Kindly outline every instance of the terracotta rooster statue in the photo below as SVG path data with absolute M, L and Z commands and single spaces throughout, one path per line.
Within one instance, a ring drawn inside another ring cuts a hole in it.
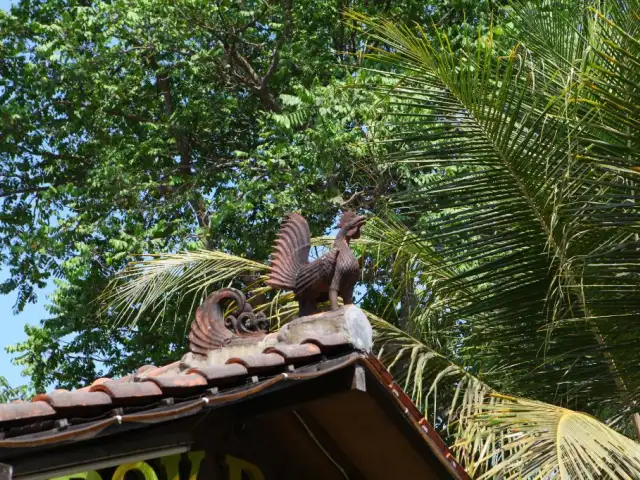
M 317 312 L 317 303 L 326 299 L 327 292 L 332 310 L 338 309 L 338 294 L 342 297 L 344 304 L 353 304 L 353 291 L 360 274 L 359 262 L 349 247 L 350 240 L 359 238 L 361 227 L 366 220 L 364 216 L 356 216 L 352 211 L 347 211 L 342 216 L 338 224 L 340 230 L 330 251 L 312 262 L 309 261 L 311 235 L 307 221 L 299 214 L 289 214 L 282 226 L 275 245 L 275 254 L 270 268 L 269 277 L 266 283 L 273 288 L 292 290 L 299 304 L 299 316 L 306 316 Z

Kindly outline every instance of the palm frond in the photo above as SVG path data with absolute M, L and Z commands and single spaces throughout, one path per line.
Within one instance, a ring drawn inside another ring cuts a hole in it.
M 264 264 L 222 252 L 205 250 L 163 255 L 150 256 L 138 262 L 132 262 L 111 282 L 101 297 L 106 309 L 104 313 L 111 315 L 115 323 L 129 322 L 133 327 L 143 314 L 154 314 L 157 321 L 162 319 L 168 302 L 179 302 L 185 298 L 192 298 L 190 312 L 196 308 L 209 288 L 229 281 L 241 275 L 264 274 L 268 267 Z
M 367 313 L 374 328 L 377 349 L 382 360 L 396 375 L 397 379 L 425 412 L 425 416 L 446 433 L 454 436 L 453 449 L 457 458 L 473 478 L 536 479 L 550 478 L 593 479 L 606 474 L 608 478 L 631 479 L 640 476 L 640 445 L 610 428 L 590 415 L 542 402 L 500 394 L 474 373 L 469 366 L 460 365 L 407 333 L 371 313 Z M 481 377 L 491 379 L 491 372 L 484 372 Z
M 415 178 L 414 185 L 392 199 L 391 207 L 409 221 L 411 234 L 439 256 L 440 264 L 427 281 L 434 296 L 441 295 L 449 325 L 461 324 L 458 354 L 479 364 L 509 372 L 505 380 L 519 376 L 518 394 L 564 402 L 580 401 L 584 407 L 610 402 L 634 410 L 638 387 L 640 361 L 628 354 L 640 345 L 640 330 L 633 320 L 640 308 L 640 251 L 637 176 L 631 166 L 638 163 L 638 116 L 634 73 L 628 74 L 638 52 L 638 27 L 628 19 L 637 18 L 640 8 L 636 0 L 608 6 L 605 13 L 564 2 L 520 2 L 513 15 L 528 27 L 524 41 L 513 46 L 505 57 L 498 55 L 494 38 L 481 39 L 475 49 L 453 52 L 444 33 L 436 31 L 432 36 L 421 30 L 352 13 L 352 18 L 366 27 L 381 47 L 370 55 L 389 64 L 395 84 L 379 86 L 397 108 L 388 114 L 394 122 L 394 136 L 385 140 L 396 149 L 385 165 L 411 168 Z M 445 280 L 437 276 L 437 271 L 458 272 Z M 567 34 L 567 38 L 548 38 L 551 32 Z M 425 259 L 433 256 L 423 248 Z
M 610 428 L 588 414 L 532 400 L 491 393 L 487 397 L 488 401 L 477 405 L 472 415 L 460 420 L 461 427 L 457 434 L 456 450 L 460 461 L 464 461 L 470 474 L 479 479 L 538 479 L 549 478 L 578 479 L 608 478 L 615 479 L 631 479 L 640 477 L 640 445 Z
M 374 329 L 375 343 L 379 358 L 394 374 L 395 379 L 412 397 L 418 407 L 423 409 L 427 418 L 431 415 L 434 425 L 446 425 L 449 421 L 449 416 L 460 406 L 456 400 L 470 399 L 480 392 L 480 398 L 492 390 L 489 386 L 473 374 L 464 366 L 456 364 L 444 354 L 429 346 L 417 338 L 370 312 L 366 313 Z M 438 405 L 438 389 L 442 392 L 457 392 L 452 396 L 453 400 L 444 405 Z M 470 398 L 458 394 L 468 388 L 476 392 Z

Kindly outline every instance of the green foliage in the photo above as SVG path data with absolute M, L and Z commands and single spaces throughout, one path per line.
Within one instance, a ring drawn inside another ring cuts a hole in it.
M 24 400 L 28 398 L 28 390 L 27 386 L 11 387 L 7 381 L 5 377 L 0 376 L 0 403 L 8 403 L 15 400 Z
M 639 68 L 638 2 L 547 1 L 503 3 L 441 0 L 427 7 L 423 2 L 233 2 L 124 0 L 90 3 L 25 0 L 0 17 L 0 240 L 2 261 L 12 272 L 2 291 L 19 290 L 18 309 L 34 299 L 34 288 L 56 276 L 49 317 L 27 331 L 28 340 L 11 348 L 38 392 L 53 385 L 68 388 L 86 384 L 98 376 L 127 374 L 144 363 L 165 364 L 182 356 L 193 308 L 208 290 L 230 283 L 253 292 L 253 301 L 281 323 L 292 316 L 291 296 L 258 286 L 282 214 L 298 210 L 307 217 L 315 235 L 324 234 L 341 206 L 358 208 L 377 215 L 355 246 L 365 262 L 359 297 L 377 327 L 379 353 L 474 475 L 514 477 L 637 475 L 638 446 L 577 410 L 582 410 L 629 434 L 640 397 L 637 314 L 639 308 L 637 183 L 640 142 L 637 89 Z M 579 446 L 581 435 L 600 439 Z
M 637 352 L 640 334 L 636 320 L 640 296 L 639 270 L 638 161 L 640 154 L 640 112 L 635 99 L 640 70 L 639 2 L 597 4 L 588 2 L 515 2 L 509 27 L 497 37 L 479 38 L 477 46 L 454 51 L 446 34 L 352 13 L 384 48 L 370 53 L 377 66 L 387 61 L 393 84 L 381 86 L 393 106 L 413 109 L 388 111 L 395 128 L 385 142 L 401 146 L 384 161 L 387 167 L 405 166 L 424 179 L 391 196 L 386 216 L 395 219 L 366 230 L 367 236 L 393 253 L 394 269 L 404 273 L 388 304 L 411 303 L 414 311 L 400 326 L 378 324 L 391 363 L 435 424 L 448 429 L 460 459 L 480 478 L 544 478 L 555 475 L 565 478 L 592 478 L 604 474 L 618 479 L 638 476 L 638 446 L 585 416 L 560 407 L 583 410 L 610 422 L 625 433 L 639 432 L 640 377 Z M 547 403 L 495 395 L 496 391 Z M 592 444 L 576 445 L 591 436 L 597 440 Z
M 39 390 L 49 385 L 82 385 L 97 375 L 123 373 L 137 363 L 171 361 L 183 344 L 191 297 L 165 311 L 168 321 L 156 326 L 154 313 L 138 319 L 136 330 L 114 324 L 117 312 L 102 309 L 97 297 L 113 276 L 138 254 L 197 250 L 205 246 L 264 262 L 280 218 L 286 211 L 299 210 L 309 218 L 315 234 L 322 234 L 343 204 L 370 206 L 386 192 L 386 184 L 377 173 L 375 183 L 353 175 L 353 165 L 371 165 L 384 148 L 374 143 L 382 107 L 375 92 L 351 87 L 372 84 L 377 76 L 351 69 L 362 61 L 363 36 L 343 14 L 342 7 L 429 25 L 437 17 L 448 16 L 447 28 L 463 31 L 473 24 L 486 32 L 491 14 L 488 3 L 439 2 L 426 11 L 422 2 L 312 2 L 239 2 L 118 0 L 114 2 L 61 2 L 54 0 L 21 1 L 0 17 L 0 261 L 11 273 L 0 292 L 18 291 L 16 310 L 35 300 L 35 288 L 57 279 L 49 317 L 27 333 L 29 339 L 14 349 Z M 472 23 L 459 23 L 466 9 Z M 148 342 L 151 327 L 155 328 L 154 342 Z

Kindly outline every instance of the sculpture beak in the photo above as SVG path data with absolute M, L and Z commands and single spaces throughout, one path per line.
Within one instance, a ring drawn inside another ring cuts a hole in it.
M 357 216 L 352 223 L 352 227 L 347 233 L 347 237 L 350 238 L 356 239 L 360 237 L 360 229 L 362 225 L 366 222 L 367 218 L 363 216 Z
M 367 218 L 368 217 L 362 216 L 358 216 L 357 218 L 356 216 L 355 223 L 356 227 L 360 227 L 366 222 Z

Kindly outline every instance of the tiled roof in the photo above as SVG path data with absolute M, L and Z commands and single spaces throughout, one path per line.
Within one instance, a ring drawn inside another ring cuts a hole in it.
M 99 378 L 89 386 L 71 391 L 58 389 L 48 393 L 36 395 L 30 402 L 20 401 L 0 405 L 0 462 L 32 452 L 34 448 L 48 448 L 176 419 L 210 409 L 227 406 L 301 382 L 314 379 L 354 365 L 364 367 L 387 392 L 390 400 L 411 424 L 455 478 L 470 478 L 456 462 L 441 439 L 375 356 L 371 354 L 371 328 L 363 313 L 356 307 L 295 320 L 276 333 L 266 334 L 235 335 L 225 334 L 224 345 L 214 345 L 206 356 L 189 353 L 179 361 L 160 367 L 148 365 L 139 368 L 136 373 L 119 379 Z M 200 331 L 207 324 L 198 317 Z M 215 337 L 221 331 L 213 331 L 210 336 Z M 202 344 L 202 334 L 198 341 Z
M 74 428 L 90 423 L 93 430 L 105 428 L 113 423 L 130 421 L 127 412 L 137 412 L 132 417 L 135 422 L 141 420 L 141 411 L 149 411 L 148 419 L 152 419 L 154 409 L 180 404 L 194 409 L 203 404 L 201 399 L 215 397 L 217 401 L 225 400 L 230 395 L 250 395 L 253 391 L 252 386 L 265 387 L 265 382 L 272 384 L 279 381 L 301 379 L 325 370 L 333 364 L 328 359 L 353 350 L 348 338 L 335 335 L 311 338 L 298 345 L 279 345 L 265 348 L 261 353 L 228 358 L 225 363 L 209 365 L 181 370 L 181 361 L 160 367 L 148 365 L 139 368 L 136 374 L 117 379 L 99 378 L 89 386 L 73 391 L 58 389 L 48 393 L 36 395 L 31 402 L 17 401 L 7 404 L 0 404 L 0 448 L 40 445 L 55 442 L 66 436 L 71 417 Z M 100 426 L 95 424 L 96 417 L 105 417 Z M 79 435 L 83 428 L 75 428 Z

